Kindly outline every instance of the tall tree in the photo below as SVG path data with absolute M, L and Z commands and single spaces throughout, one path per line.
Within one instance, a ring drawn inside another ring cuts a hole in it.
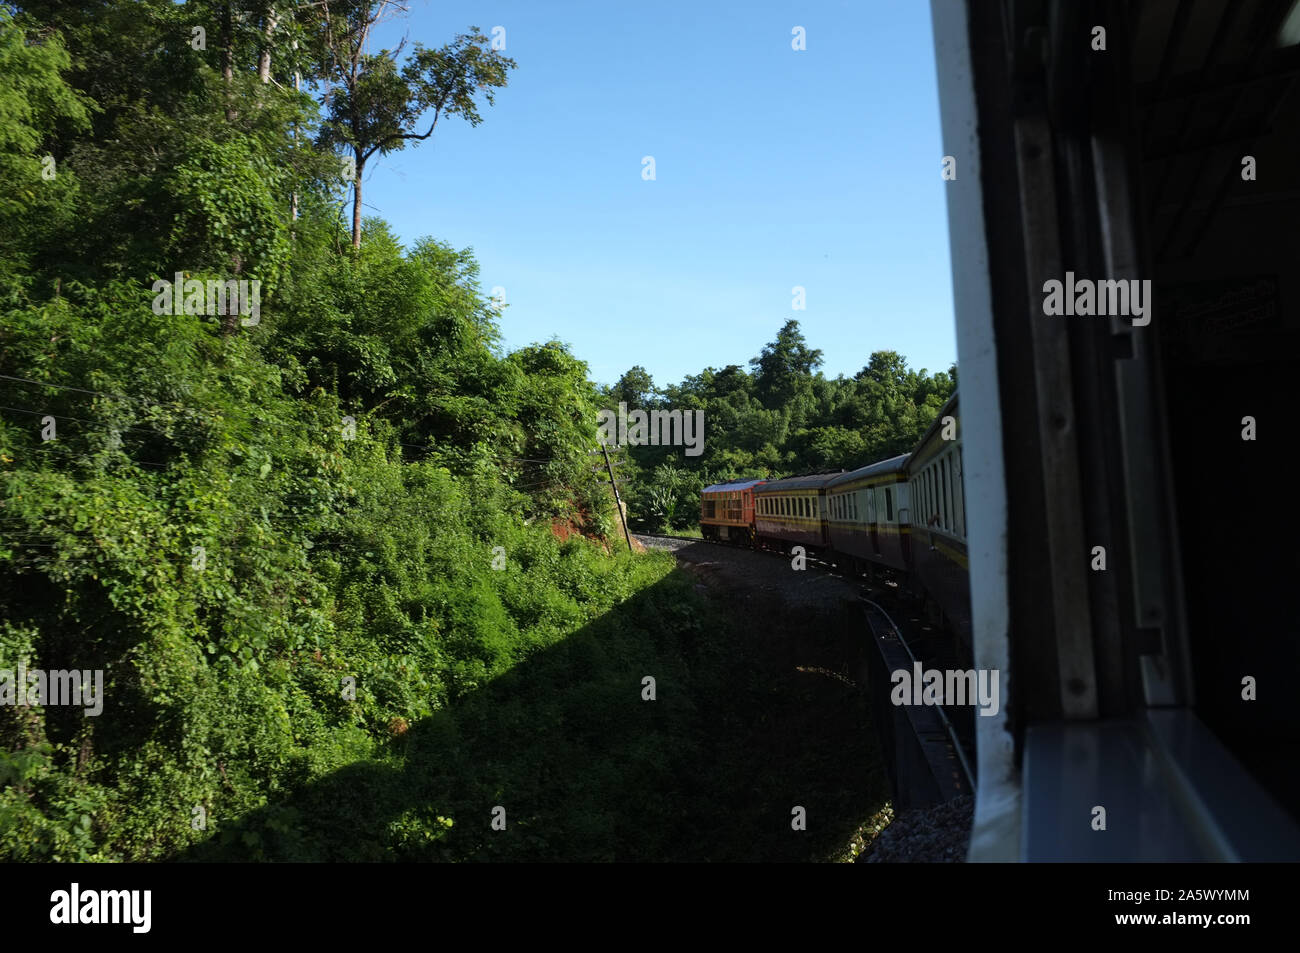
M 516 66 L 513 60 L 490 48 L 490 40 L 475 27 L 436 51 L 415 43 L 410 59 L 399 68 L 398 59 L 406 40 L 395 50 L 370 54 L 365 51 L 372 29 L 397 7 L 389 0 L 353 0 L 325 5 L 324 44 L 328 52 L 326 78 L 336 86 L 327 91 L 327 120 L 322 124 L 321 143 L 328 147 L 343 147 L 352 157 L 353 201 L 352 246 L 360 248 L 363 173 L 371 157 L 403 149 L 408 142 L 426 140 L 443 116 L 461 115 L 472 127 L 482 122 L 475 98 L 480 92 L 488 104 L 494 103 L 494 90 L 507 85 L 507 72 Z M 432 116 L 423 133 L 417 131 L 431 110 Z
M 656 391 L 651 374 L 642 365 L 635 365 L 622 375 L 610 392 L 610 399 L 615 402 L 625 402 L 629 408 L 643 408 L 654 396 Z
M 787 321 L 778 333 L 776 340 L 765 345 L 760 356 L 749 361 L 754 369 L 758 395 L 764 406 L 770 409 L 785 406 L 795 395 L 810 387 L 812 372 L 822 364 L 822 350 L 808 348 L 797 321 L 792 319 Z

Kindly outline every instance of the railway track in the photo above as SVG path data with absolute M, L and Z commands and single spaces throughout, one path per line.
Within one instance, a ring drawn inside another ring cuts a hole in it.
M 945 705 L 936 705 L 931 707 L 938 717 L 938 725 L 922 723 L 916 726 L 916 733 L 922 749 L 936 766 L 936 774 L 949 778 L 952 772 L 947 765 L 955 757 L 965 783 L 965 791 L 961 790 L 960 778 L 955 786 L 957 794 L 969 794 L 975 791 L 975 773 L 973 769 L 973 735 L 959 731 Z M 934 658 L 926 659 L 916 652 L 889 614 L 876 602 L 862 597 L 864 615 L 874 637 L 887 647 L 898 646 L 906 657 L 909 669 L 919 663 L 924 668 L 938 668 L 947 660 Z
M 975 788 L 973 719 L 969 709 L 951 711 L 945 704 L 926 707 L 935 717 L 927 717 L 925 712 L 919 712 L 911 719 L 920 749 L 942 783 L 948 785 L 948 793 L 971 794 Z M 964 668 L 951 650 L 951 640 L 939 632 L 928 635 L 913 633 L 909 638 L 882 604 L 864 595 L 859 596 L 868 630 L 879 643 L 891 669 L 905 668 L 910 671 L 918 662 L 926 669 Z M 723 548 L 763 553 L 779 558 L 789 558 L 787 553 L 768 549 L 758 549 L 727 541 L 669 534 L 636 532 L 631 535 L 647 540 L 663 540 L 690 544 L 700 543 Z M 821 571 L 853 581 L 862 581 L 862 575 L 810 554 L 806 560 Z M 896 583 L 890 581 L 867 589 L 875 598 L 897 603 L 902 608 L 903 595 Z

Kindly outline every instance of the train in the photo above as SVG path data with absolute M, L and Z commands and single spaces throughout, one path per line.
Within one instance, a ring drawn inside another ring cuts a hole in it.
M 958 394 L 954 392 L 913 450 L 850 471 L 838 470 L 771 480 L 744 478 L 710 485 L 702 490 L 700 527 L 703 538 L 787 552 L 799 545 L 808 554 L 872 579 L 887 578 L 924 603 L 938 623 L 948 626 L 965 656 L 971 653 L 972 627 Z

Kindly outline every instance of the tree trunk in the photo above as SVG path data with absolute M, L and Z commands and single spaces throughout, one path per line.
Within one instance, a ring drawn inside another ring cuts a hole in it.
M 237 115 L 233 105 L 234 16 L 232 3 L 226 2 L 224 11 L 222 49 L 221 56 L 222 72 L 227 100 L 226 118 L 227 122 L 234 122 Z
M 356 173 L 354 183 L 354 197 L 352 235 L 352 247 L 359 250 L 361 242 L 362 177 L 364 160 L 354 151 L 357 157 L 356 166 Z
M 260 81 L 264 84 L 269 84 L 270 76 L 272 36 L 278 24 L 278 18 L 274 7 L 269 7 L 264 25 L 264 44 L 259 56 L 259 66 L 258 71 Z

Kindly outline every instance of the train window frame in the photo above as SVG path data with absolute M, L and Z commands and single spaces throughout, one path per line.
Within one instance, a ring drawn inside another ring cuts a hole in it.
M 952 455 L 950 450 L 945 454 L 944 461 L 944 467 L 946 479 L 946 491 L 948 496 L 949 514 L 949 524 L 948 528 L 950 532 L 955 532 L 956 528 L 956 520 L 955 497 L 953 486 L 952 463 Z
M 958 445 L 954 450 L 954 468 L 955 502 L 957 513 L 957 533 L 964 541 L 965 537 L 965 519 L 964 490 L 962 476 L 962 464 L 961 449 Z
M 942 486 L 937 457 L 935 458 L 928 468 L 931 485 L 930 511 L 928 515 L 928 520 L 932 519 L 933 523 L 929 524 L 932 529 L 941 529 L 943 520 L 942 505 Z
M 937 463 L 933 461 L 927 468 L 930 485 L 930 511 L 927 519 L 934 519 L 936 526 L 941 515 L 941 509 L 939 497 L 940 490 Z
M 939 473 L 941 493 L 940 495 L 941 517 L 941 527 L 945 530 L 950 529 L 949 522 L 950 516 L 949 507 L 948 484 L 945 464 L 947 459 L 941 457 L 940 462 Z

